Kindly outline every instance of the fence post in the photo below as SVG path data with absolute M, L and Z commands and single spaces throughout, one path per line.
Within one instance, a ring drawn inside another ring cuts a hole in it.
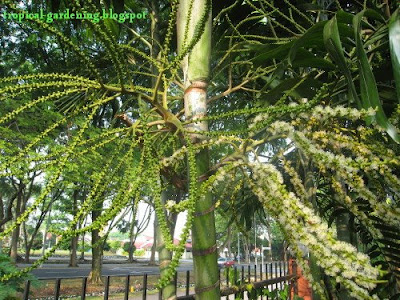
M 189 292 L 190 280 L 190 272 L 188 269 L 186 272 L 186 296 L 189 296 Z
M 263 264 L 260 264 L 260 281 L 264 280 L 263 279 Z M 263 300 L 263 294 L 261 294 L 261 300 Z M 264 286 L 262 286 L 262 291 L 264 290 Z
M 229 287 L 230 267 L 225 267 L 224 269 L 226 273 L 226 286 Z M 226 298 L 226 300 L 229 300 L 229 295 L 227 295 Z
M 81 300 L 85 300 L 86 298 L 86 293 L 87 281 L 87 277 L 84 277 L 82 280 L 82 287 L 81 296 Z
M 235 286 L 239 286 L 238 283 L 238 271 L 236 265 L 234 268 L 234 284 Z M 234 295 L 235 300 L 238 294 L 236 292 Z
M 28 300 L 29 296 L 30 284 L 30 280 L 27 280 L 25 284 L 25 286 L 23 298 L 24 300 Z
M 104 293 L 104 300 L 108 300 L 109 294 L 109 288 L 110 280 L 110 276 L 106 276 L 105 290 Z
M 142 299 L 145 300 L 146 300 L 147 294 L 147 274 L 144 274 L 143 277 L 143 292 L 142 296 L 143 294 Z
M 292 263 L 292 272 L 294 276 L 292 283 L 293 281 L 293 294 L 296 295 L 298 294 L 297 281 L 297 265 L 295 260 L 293 260 Z
M 128 300 L 129 298 L 129 291 L 130 279 L 130 275 L 127 275 L 125 285 L 125 291 L 124 300 Z
M 242 264 L 241 273 L 241 284 L 244 284 L 245 282 L 245 268 Z M 242 292 L 241 295 L 242 298 L 244 298 L 244 292 Z
M 269 279 L 268 268 L 268 263 L 265 263 L 265 277 L 267 281 Z M 269 292 L 270 288 L 269 289 L 270 285 L 268 284 L 267 283 L 266 287 L 268 290 Z M 269 298 L 268 294 L 266 297 L 267 300 L 269 299 Z M 271 276 L 272 278 L 272 273 Z
M 60 291 L 60 287 L 61 279 L 57 278 L 56 280 L 55 287 L 55 300 L 58 300 L 59 299 Z

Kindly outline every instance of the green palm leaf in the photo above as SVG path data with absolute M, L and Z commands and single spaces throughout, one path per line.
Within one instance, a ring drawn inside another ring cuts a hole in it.
M 380 100 L 375 78 L 373 74 L 372 69 L 369 62 L 365 51 L 363 45 L 361 38 L 361 21 L 366 11 L 364 10 L 356 15 L 353 19 L 354 32 L 355 36 L 356 44 L 356 52 L 358 60 L 359 71 L 360 79 L 360 84 L 361 96 L 362 104 L 365 109 L 372 108 L 378 109 L 377 110 L 375 117 L 377 124 L 384 128 L 394 141 L 398 143 L 400 142 L 400 138 L 397 132 L 398 131 L 388 120 L 383 110 Z
M 399 9 L 397 9 L 389 21 L 389 39 L 391 58 L 397 94 L 397 99 L 400 104 L 400 20 Z

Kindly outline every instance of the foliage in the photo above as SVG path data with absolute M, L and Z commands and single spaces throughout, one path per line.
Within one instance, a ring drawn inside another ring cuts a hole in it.
M 343 11 L 338 0 L 330 10 L 316 6 L 302 10 L 296 8 L 297 1 L 274 1 L 235 1 L 230 8 L 224 7 L 213 23 L 224 33 L 216 37 L 213 65 L 212 92 L 208 114 L 193 120 L 183 118 L 183 79 L 179 66 L 201 37 L 211 4 L 208 0 L 192 39 L 186 38 L 177 50 L 172 41 L 178 1 L 166 3 L 164 12 L 168 16 L 159 45 L 154 46 L 152 38 L 129 27 L 112 30 L 112 25 L 85 20 L 70 38 L 71 28 L 32 21 L 29 27 L 47 35 L 56 37 L 57 43 L 72 59 L 80 62 L 80 69 L 3 77 L 0 81 L 0 101 L 11 105 L 0 117 L 0 122 L 7 131 L 8 125 L 26 122 L 26 114 L 33 112 L 38 119 L 42 105 L 55 119 L 34 132 L 22 148 L 13 137 L 4 145 L 8 154 L 0 159 L 0 177 L 16 175 L 21 169 L 46 171 L 46 184 L 25 211 L 6 227 L 0 238 L 4 238 L 36 211 L 59 182 L 81 166 L 86 166 L 81 179 L 87 183 L 89 193 L 65 229 L 52 231 L 63 236 L 46 256 L 27 269 L 2 276 L 2 282 L 21 276 L 47 259 L 58 247 L 78 234 L 103 229 L 134 201 L 135 207 L 140 199 L 152 199 L 166 248 L 175 253 L 159 285 L 166 285 L 173 278 L 195 217 L 195 206 L 211 193 L 230 196 L 220 199 L 235 218 L 247 226 L 249 218 L 244 212 L 246 205 L 265 211 L 278 222 L 314 289 L 323 298 L 329 298 L 323 282 L 313 278 L 298 246 L 302 244 L 308 247 L 327 276 L 344 286 L 356 299 L 376 299 L 387 284 L 399 282 L 398 266 L 400 258 L 392 252 L 399 246 L 398 229 L 400 225 L 398 140 L 399 110 L 395 95 L 398 73 L 387 72 L 389 51 L 397 53 L 391 32 L 396 29 L 397 19 L 389 21 L 382 8 L 374 2 L 348 5 Z M 319 204 L 323 202 L 314 186 L 320 183 L 337 198 L 323 197 L 351 214 L 367 239 L 363 242 L 373 251 L 361 253 L 353 245 L 337 240 L 335 232 L 313 206 L 313 197 Z M 172 212 L 187 212 L 187 221 L 178 245 L 174 245 L 165 215 L 166 208 Z M 171 200 L 164 205 L 160 195 L 166 182 L 185 192 L 186 198 L 178 203 Z M 213 154 L 210 171 L 199 173 L 197 157 L 208 149 Z M 95 207 L 97 203 L 106 203 L 100 216 L 90 224 L 77 228 Z M 37 145 L 44 145 L 52 133 L 62 141 L 45 151 L 33 151 Z M 97 10 L 92 2 L 71 1 L 70 5 L 79 10 Z M 249 18 L 234 19 L 233 9 L 250 10 Z M 95 38 L 88 46 L 78 42 L 82 32 Z M 312 185 L 302 173 L 308 165 L 312 166 Z M 210 122 L 210 130 L 194 130 L 199 122 Z M 72 123 L 67 140 L 57 131 Z M 2 0 L 9 11 L 18 12 L 24 9 Z M 133 30 L 135 37 L 129 42 L 122 36 Z M 368 3 L 375 11 L 365 10 Z M 156 58 L 153 47 L 160 49 Z M 392 47 L 385 47 L 390 38 Z M 246 199 L 236 204 L 234 199 Z M 398 62 L 394 54 L 393 66 Z
M 145 250 L 143 249 L 137 249 L 134 251 L 134 255 L 136 256 L 143 257 L 145 254 Z
M 84 243 L 84 247 L 82 250 L 82 243 L 78 243 L 78 251 L 82 251 L 83 250 L 84 252 L 88 252 L 91 248 L 91 245 L 87 243 Z
M 229 267 L 225 267 L 223 272 L 224 278 L 227 278 L 230 286 L 238 286 L 242 283 L 240 278 L 239 278 L 237 269 L 235 269 L 231 266 L 227 266 Z
M 32 275 L 26 275 L 24 276 L 18 277 L 8 281 L 7 283 L 0 283 L 0 299 L 5 300 L 17 299 L 17 292 L 22 292 L 24 287 L 25 280 L 33 280 L 32 284 L 37 284 Z M 0 253 L 0 275 L 2 276 L 6 274 L 10 274 L 16 272 L 18 269 L 12 262 L 10 258 L 6 255 Z
M 115 241 L 111 240 L 107 243 L 110 245 L 110 250 L 115 253 L 117 250 L 121 248 L 121 242 L 119 241 Z
M 37 250 L 42 248 L 43 238 L 43 233 L 39 232 L 38 232 L 36 236 L 35 236 L 33 240 L 32 247 L 33 250 Z M 27 230 L 29 235 L 31 235 L 33 231 L 34 228 L 32 226 L 28 225 L 26 226 L 28 226 L 28 230 Z
M 129 252 L 129 251 L 131 244 L 130 242 L 125 242 L 123 245 L 123 249 L 124 251 Z M 134 252 L 136 251 L 135 246 L 133 246 L 133 252 Z
M 267 290 L 269 289 L 264 289 L 262 292 L 263 295 L 268 297 L 269 299 L 278 300 L 282 299 L 282 300 L 286 299 L 290 299 L 289 296 L 290 291 L 289 286 L 285 284 L 283 288 L 284 289 L 275 289 L 272 291 Z M 302 298 L 298 299 L 299 300 Z
M 277 288 L 271 291 L 267 288 L 263 289 L 255 289 L 252 284 L 248 284 L 247 289 L 248 293 L 247 298 L 253 300 L 259 299 L 260 296 L 265 296 L 269 298 L 267 299 L 278 300 L 285 300 L 290 299 L 289 295 L 290 291 L 289 289 L 289 285 L 284 284 L 283 288 Z M 234 299 L 242 299 L 241 296 L 238 296 Z M 294 299 L 304 299 L 296 296 L 294 297 L 298 297 Z
M 103 251 L 110 251 L 112 248 L 109 242 L 105 242 L 103 245 Z

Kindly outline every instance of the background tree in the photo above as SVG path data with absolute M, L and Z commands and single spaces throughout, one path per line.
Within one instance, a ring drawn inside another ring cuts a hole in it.
M 342 5 L 348 12 L 340 11 L 339 2 L 332 3 L 330 13 L 312 3 L 258 1 L 230 2 L 214 14 L 214 26 L 222 31 L 216 38 L 209 81 L 208 75 L 209 31 L 210 1 L 175 1 L 162 7 L 169 18 L 160 31 L 160 50 L 156 57 L 149 46 L 151 38 L 129 26 L 114 26 L 115 22 L 96 23 L 86 20 L 79 24 L 76 36 L 67 37 L 68 26 L 50 26 L 36 20 L 29 25 L 57 38 L 71 61 L 80 61 L 83 67 L 74 70 L 74 64 L 64 64 L 74 73 L 44 74 L 2 78 L 0 93 L 4 99 L 14 99 L 33 90 L 48 92 L 0 116 L 0 124 L 20 119 L 22 113 L 44 102 L 61 103 L 64 118 L 35 134 L 37 141 L 43 140 L 50 132 L 72 119 L 74 127 L 70 141 L 53 154 L 39 153 L 35 159 L 41 162 L 52 161 L 41 166 L 46 171 L 51 163 L 58 166 L 36 199 L 0 236 L 7 236 L 36 210 L 59 180 L 71 160 L 79 162 L 83 152 L 93 154 L 101 168 L 88 171 L 92 187 L 77 214 L 64 231 L 60 243 L 50 250 L 49 255 L 59 246 L 78 234 L 103 230 L 132 201 L 147 197 L 153 200 L 165 247 L 174 254 L 160 281 L 160 287 L 170 285 L 191 227 L 197 256 L 195 260 L 197 293 L 209 299 L 219 299 L 216 274 L 215 235 L 205 236 L 204 224 L 213 229 L 214 203 L 210 193 L 219 192 L 221 184 L 239 192 L 244 183 L 265 209 L 279 224 L 305 273 L 311 280 L 315 292 L 325 299 L 339 292 L 330 288 L 329 281 L 340 283 L 351 297 L 370 300 L 371 294 L 395 296 L 396 288 L 390 281 L 381 282 L 383 273 L 373 266 L 373 259 L 347 243 L 336 241 L 334 230 L 318 215 L 318 195 L 313 188 L 316 182 L 325 182 L 336 192 L 338 201 L 354 216 L 378 245 L 397 245 L 396 239 L 380 244 L 387 231 L 396 232 L 399 222 L 397 141 L 398 109 L 389 122 L 385 105 L 392 104 L 395 76 L 374 82 L 372 70 L 379 71 L 382 39 L 393 40 L 389 26 L 387 11 L 394 11 L 390 5 L 383 8 L 373 3 Z M 162 177 L 178 189 L 185 190 L 186 198 L 168 208 L 177 212 L 187 211 L 188 219 L 179 244 L 174 246 L 165 213 Z M 321 281 L 302 258 L 298 243 L 307 246 L 328 279 Z M 76 225 L 90 214 L 98 203 L 106 198 L 107 204 L 90 224 L 77 230 Z M 77 10 L 97 10 L 100 4 L 95 2 L 82 5 L 75 0 L 70 4 Z M 175 18 L 179 6 L 180 12 L 177 52 L 173 43 Z M 88 32 L 97 39 L 86 48 L 76 39 Z M 14 157 L 26 157 L 25 164 L 34 159 L 26 153 L 36 144 L 36 139 Z M 395 278 L 395 254 L 389 264 L 387 276 Z M 18 169 L 20 161 L 5 159 L 0 162 Z M 3 1 L 9 11 L 20 11 L 7 1 Z M 191 12 L 198 5 L 203 14 L 192 16 Z M 372 6 L 380 16 L 361 10 Z M 207 99 L 205 89 L 211 81 L 211 95 Z M 208 166 L 207 149 L 212 153 L 212 165 Z M 300 157 L 306 163 L 293 167 Z M 123 174 L 114 186 L 115 174 Z M 88 140 L 86 135 L 94 129 L 94 136 Z M 134 35 L 133 40 L 126 40 L 129 31 Z M 310 185 L 310 177 L 320 179 Z M 16 274 L 2 276 L 7 281 Z M 391 85 L 388 89 L 375 82 Z M 354 62 L 359 71 L 353 72 Z M 129 10 L 135 7 L 126 3 Z

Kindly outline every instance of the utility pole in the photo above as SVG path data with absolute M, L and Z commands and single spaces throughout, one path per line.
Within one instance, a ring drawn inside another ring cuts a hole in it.
M 261 261 L 262 259 L 261 266 L 261 272 L 263 270 L 264 262 L 264 248 L 262 244 L 261 247 Z
M 240 264 L 240 232 L 238 232 L 238 237 L 237 250 L 238 248 L 237 254 L 238 260 L 238 264 Z

